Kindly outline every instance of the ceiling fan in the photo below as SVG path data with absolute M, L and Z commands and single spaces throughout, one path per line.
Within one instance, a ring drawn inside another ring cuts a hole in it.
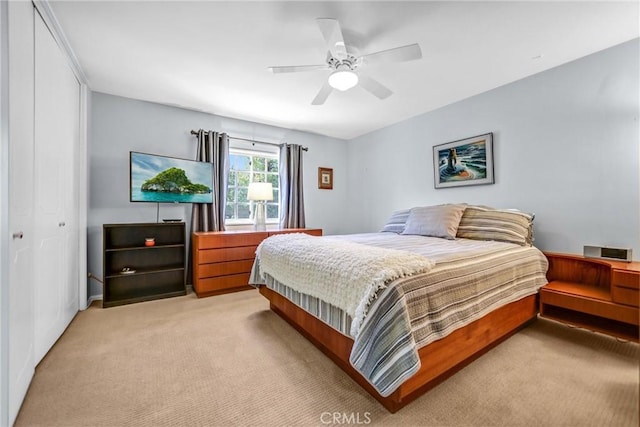
M 421 59 L 422 55 L 420 47 L 417 43 L 359 56 L 352 54 L 350 47 L 345 44 L 342 31 L 339 23 L 336 19 L 324 18 L 318 18 L 316 20 L 327 46 L 327 56 L 325 64 L 292 66 L 277 66 L 267 67 L 274 73 L 284 73 L 320 70 L 333 70 L 311 104 L 318 105 L 323 104 L 334 89 L 345 91 L 359 84 L 363 88 L 380 99 L 384 99 L 390 96 L 393 92 L 388 88 L 373 78 L 362 72 L 361 68 L 381 63 L 400 62 Z

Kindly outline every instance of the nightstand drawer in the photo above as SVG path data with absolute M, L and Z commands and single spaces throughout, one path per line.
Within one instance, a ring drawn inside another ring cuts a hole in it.
M 612 298 L 614 302 L 631 306 L 635 307 L 639 307 L 640 291 L 633 289 L 617 286 L 613 285 L 612 288 Z
M 540 291 L 540 303 L 543 305 L 549 305 L 569 309 L 578 312 L 585 313 L 630 324 L 638 325 L 639 321 L 638 316 L 638 310 L 631 307 L 616 304 L 611 301 L 599 300 L 581 296 L 574 294 L 570 294 L 559 292 L 543 287 Z
M 612 284 L 628 288 L 640 289 L 640 274 L 625 271 L 617 270 L 613 270 L 612 280 Z

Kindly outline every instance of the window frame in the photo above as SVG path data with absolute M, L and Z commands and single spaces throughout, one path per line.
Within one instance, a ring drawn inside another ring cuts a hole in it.
M 276 148 L 277 151 L 270 151 L 231 146 L 229 149 L 229 156 L 234 155 L 244 155 L 250 157 L 250 172 L 249 182 L 253 182 L 254 173 L 265 173 L 265 182 L 268 182 L 267 175 L 276 175 L 279 181 L 280 166 L 279 161 L 279 147 Z M 251 214 L 251 218 L 225 218 L 224 224 L 230 226 L 253 225 L 254 222 L 253 217 L 256 201 L 249 201 L 249 207 Z M 272 225 L 279 223 L 280 211 L 280 186 L 278 182 L 277 192 L 278 198 L 272 202 L 267 202 L 268 205 L 276 205 L 278 209 L 278 213 L 276 218 L 266 218 L 266 224 Z M 238 187 L 237 175 L 233 187 L 229 184 L 232 171 L 230 166 L 227 188 L 227 196 L 232 187 L 236 192 L 233 203 L 234 207 L 234 216 L 237 215 L 237 204 L 238 206 L 237 192 L 239 188 L 246 188 L 244 187 Z M 253 158 L 260 158 L 265 159 L 265 171 L 254 171 L 253 168 L 254 163 Z M 276 160 L 278 164 L 278 172 L 268 172 L 268 160 Z M 230 204 L 225 197 L 225 206 Z M 227 214 L 225 207 L 225 217 Z

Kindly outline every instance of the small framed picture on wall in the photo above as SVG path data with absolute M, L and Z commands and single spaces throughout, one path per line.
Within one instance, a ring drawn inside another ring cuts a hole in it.
M 319 167 L 318 170 L 318 188 L 321 189 L 329 189 L 329 190 L 333 189 L 333 169 L 329 168 Z

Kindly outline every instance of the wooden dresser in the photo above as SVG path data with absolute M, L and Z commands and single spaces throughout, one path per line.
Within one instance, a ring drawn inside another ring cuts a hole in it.
M 639 342 L 640 262 L 618 262 L 572 255 L 552 253 L 545 253 L 549 263 L 549 269 L 547 273 L 548 284 L 540 289 L 540 315 L 549 318 L 632 341 Z
M 277 234 L 301 232 L 317 236 L 322 236 L 322 229 L 280 229 L 282 230 L 250 231 L 194 232 L 192 236 L 193 270 L 193 284 L 195 293 L 199 297 L 203 297 L 243 290 L 252 288 L 248 284 L 257 246 L 267 237 Z

